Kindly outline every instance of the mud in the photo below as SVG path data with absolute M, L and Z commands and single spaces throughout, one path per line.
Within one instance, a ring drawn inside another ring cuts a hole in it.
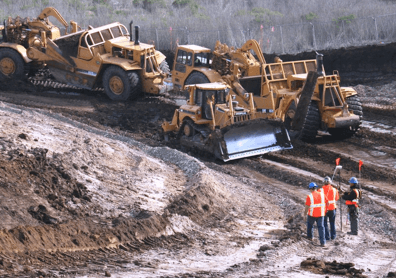
M 396 84 L 390 79 L 381 85 L 378 72 L 359 62 L 354 68 L 335 63 L 343 76 L 345 69 L 362 68 L 354 72 L 358 78 L 346 82 L 362 82 L 355 86 L 363 102 L 364 114 L 362 129 L 352 138 L 340 141 L 323 132 L 311 143 L 293 142 L 294 149 L 225 163 L 193 151 L 183 152 L 177 142 L 162 141 L 159 128 L 163 120 L 171 120 L 178 101 L 166 96 L 144 96 L 136 101 L 112 102 L 101 92 L 36 90 L 30 85 L 8 83 L 0 88 L 0 218 L 0 277 L 269 277 L 394 277 L 396 269 L 396 191 L 395 184 L 396 176 L 395 105 L 394 99 Z M 320 247 L 316 232 L 313 243 L 305 238 L 306 227 L 302 215 L 309 182 L 321 183 L 324 176 L 333 174 L 336 158 L 341 158 L 342 172 L 335 177 L 335 183 L 348 190 L 347 181 L 352 176 L 358 176 L 363 190 L 360 217 L 360 231 L 357 237 L 346 234 L 349 229 L 345 205 L 340 205 L 337 217 L 337 240 L 328 242 L 325 248 Z M 393 45 L 368 47 L 364 50 L 340 50 L 340 58 L 364 53 L 378 53 L 385 48 L 394 49 Z M 362 172 L 357 168 L 360 158 L 364 161 Z M 384 71 L 393 72 L 389 66 L 384 66 Z M 366 61 L 378 61 L 370 56 Z
M 314 273 L 321 274 L 327 274 L 338 275 L 348 277 L 367 278 L 367 276 L 362 274 L 365 271 L 362 269 L 358 269 L 354 268 L 354 263 L 340 263 L 336 261 L 330 262 L 319 260 L 313 258 L 309 258 L 301 262 L 301 268 L 308 270 Z

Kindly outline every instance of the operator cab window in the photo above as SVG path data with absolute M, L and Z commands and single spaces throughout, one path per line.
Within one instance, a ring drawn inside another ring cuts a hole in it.
M 336 87 L 327 87 L 325 91 L 325 95 L 324 104 L 326 106 L 341 106 L 341 104 L 338 97 L 339 97 L 338 91 Z
M 212 118 L 211 107 L 209 103 L 207 102 L 210 100 L 212 100 L 213 95 L 214 97 L 214 101 L 213 105 L 215 105 L 217 101 L 216 91 L 210 90 L 212 91 L 207 90 L 206 91 L 202 93 L 203 98 L 202 101 L 202 105 L 201 105 L 203 113 L 203 118 L 211 120 Z
M 182 50 L 179 50 L 177 54 L 177 57 L 176 62 L 181 64 L 185 64 L 191 66 L 192 64 L 192 54 L 193 53 Z
M 219 90 L 221 91 L 217 91 L 216 96 L 216 103 L 217 103 L 221 104 L 227 102 L 225 101 L 226 97 L 225 98 L 226 94 L 225 90 Z
M 86 48 L 89 46 L 87 45 L 91 46 L 93 44 L 90 36 L 88 34 L 83 38 L 82 38 L 81 42 L 81 46 Z M 87 44 L 88 42 L 88 45 Z
M 102 29 L 101 33 L 103 37 L 104 41 L 106 41 L 112 39 L 112 36 L 109 30 L 107 29 L 103 30 Z
M 202 91 L 198 89 L 195 92 L 195 101 L 196 105 L 201 106 L 202 106 Z
M 112 33 L 114 38 L 120 37 L 122 34 L 120 29 L 117 25 L 116 27 L 112 27 L 111 30 Z
M 121 31 L 123 35 L 128 35 L 129 34 L 127 29 L 122 25 L 120 25 Z
M 211 57 L 210 53 L 196 53 L 194 59 L 194 66 L 199 67 L 209 67 L 211 62 Z
M 94 44 L 98 44 L 103 42 L 102 38 L 99 32 L 94 32 L 96 33 L 92 33 L 91 36 L 94 43 Z

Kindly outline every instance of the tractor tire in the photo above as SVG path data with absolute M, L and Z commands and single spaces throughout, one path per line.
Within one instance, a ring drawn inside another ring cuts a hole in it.
M 142 91 L 141 86 L 141 81 L 139 76 L 137 72 L 133 71 L 125 71 L 121 68 L 117 66 L 111 66 L 106 69 L 103 75 L 103 85 L 106 95 L 112 100 L 120 101 L 124 101 L 128 99 L 136 99 L 140 95 Z
M 169 75 L 170 73 L 170 68 L 166 60 L 164 60 L 164 61 L 160 63 L 159 67 L 164 73 Z
M 192 120 L 187 119 L 187 120 L 184 121 L 183 126 L 183 135 L 187 137 L 192 137 L 194 133 L 194 129 Z
M 317 133 L 320 127 L 321 119 L 321 118 L 317 103 L 313 101 L 311 101 L 310 105 L 309 105 L 307 114 L 303 127 L 299 136 L 299 140 L 300 139 L 307 142 L 312 141 L 316 138 Z
M 363 111 L 361 102 L 358 96 L 357 95 L 353 95 L 353 96 L 348 97 L 347 96 L 346 101 L 349 107 L 349 111 L 350 109 L 353 113 L 361 118 L 363 117 Z
M 353 127 L 345 128 L 338 128 L 328 129 L 328 132 L 334 137 L 338 139 L 344 139 L 352 137 L 360 128 L 361 120 L 363 116 L 363 112 L 362 105 L 358 96 L 354 95 L 347 98 L 346 97 L 346 101 L 349 107 L 350 112 L 351 111 L 356 115 L 360 117 L 360 121 L 359 125 Z
M 206 83 L 210 83 L 209 79 L 202 73 L 200 72 L 194 71 L 188 76 L 185 82 L 185 85 L 199 84 Z
M 11 79 L 16 80 L 21 79 L 24 77 L 25 67 L 25 63 L 20 54 L 14 50 L 13 49 L 5 48 L 0 48 L 0 81 Z

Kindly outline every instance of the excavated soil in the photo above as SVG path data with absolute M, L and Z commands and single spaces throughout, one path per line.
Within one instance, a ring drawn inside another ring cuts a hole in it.
M 364 110 L 362 128 L 351 138 L 340 141 L 322 132 L 313 143 L 293 142 L 294 149 L 224 163 L 204 154 L 193 152 L 182 152 L 176 141 L 166 142 L 161 139 L 159 128 L 164 118 L 170 121 L 179 100 L 166 96 L 144 96 L 136 101 L 112 102 L 101 92 L 68 91 L 58 92 L 33 87 L 24 83 L 1 83 L 0 98 L 0 270 L 0 277 L 262 277 L 396 277 L 396 103 L 395 98 L 396 84 L 390 76 L 381 78 L 370 71 L 350 73 L 346 82 L 358 91 Z M 361 205 L 359 237 L 348 235 L 349 227 L 345 205 L 340 206 L 337 217 L 337 239 L 320 248 L 316 232 L 314 242 L 306 240 L 306 227 L 302 215 L 309 182 L 314 181 L 320 183 L 325 175 L 333 175 L 335 158 L 341 158 L 342 171 L 336 174 L 334 182 L 346 190 L 349 177 L 358 176 L 363 190 Z M 377 55 L 385 48 L 393 52 L 394 44 L 371 47 L 338 51 L 345 57 Z M 362 172 L 358 170 L 358 160 L 364 161 Z M 352 69 L 362 65 L 356 64 L 341 69 Z M 387 65 L 384 70 L 391 74 L 393 69 Z M 372 57 L 364 61 L 378 61 Z

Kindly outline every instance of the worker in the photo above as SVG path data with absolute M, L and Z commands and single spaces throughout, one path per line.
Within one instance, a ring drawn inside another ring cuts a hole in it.
M 351 230 L 348 234 L 353 235 L 358 235 L 359 209 L 359 200 L 361 197 L 361 191 L 358 187 L 358 181 L 356 177 L 351 177 L 349 181 L 350 189 L 350 191 L 343 194 L 342 199 L 346 200 L 345 204 L 348 206 L 348 212 L 350 220 Z
M 336 220 L 336 210 L 337 206 L 335 202 L 339 200 L 339 194 L 338 190 L 331 185 L 331 178 L 327 176 L 324 178 L 322 190 L 325 196 L 326 204 L 326 214 L 324 218 L 324 220 L 325 236 L 326 240 L 334 240 L 336 237 L 335 218 Z M 329 233 L 328 221 L 330 225 L 330 231 Z
M 318 190 L 317 184 L 312 181 L 309 185 L 309 189 L 311 193 L 307 195 L 304 214 L 307 218 L 307 236 L 309 240 L 313 240 L 313 230 L 314 230 L 313 226 L 316 221 L 318 229 L 319 234 L 319 238 L 321 246 L 324 247 L 326 242 L 324 228 L 324 219 L 326 207 L 325 201 L 325 197 L 323 191 L 324 190 Z

